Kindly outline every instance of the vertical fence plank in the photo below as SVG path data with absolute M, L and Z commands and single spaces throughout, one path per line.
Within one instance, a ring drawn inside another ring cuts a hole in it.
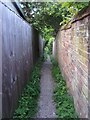
M 10 29 L 6 29 L 9 27 L 7 26 L 8 24 L 10 28 L 10 24 L 9 17 L 11 16 L 8 16 L 9 9 L 8 11 L 7 8 L 3 6 L 2 7 L 2 12 L 3 10 L 2 19 L 3 22 L 2 27 L 2 39 L 3 37 L 2 50 L 3 54 L 2 55 L 3 63 L 2 61 L 3 66 L 2 70 L 3 74 L 2 78 L 3 77 L 2 85 L 3 99 L 2 104 L 4 107 L 2 109 L 3 112 L 4 110 L 3 115 L 4 116 L 8 117 L 8 111 L 10 111 L 11 105 L 10 96 L 9 98 L 10 90 L 10 82 L 11 84 L 10 79 L 10 68 L 9 63 L 10 65 L 9 60 L 9 52 L 10 54 L 9 47 L 10 33 Z M 6 15 L 7 13 L 7 17 Z
M 0 2 L 0 32 L 1 30 L 0 35 L 0 59 L 1 57 L 0 62 L 0 120 L 2 117 L 2 4 Z

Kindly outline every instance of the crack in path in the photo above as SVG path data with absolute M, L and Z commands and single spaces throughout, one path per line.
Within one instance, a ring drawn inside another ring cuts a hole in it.
M 55 115 L 56 111 L 55 104 L 53 98 L 53 93 L 54 85 L 54 81 L 52 77 L 51 71 L 52 65 L 50 61 L 50 58 L 48 57 L 47 61 L 44 62 L 41 72 L 41 82 L 40 80 L 41 84 L 40 82 L 41 90 L 38 106 L 39 108 L 37 115 L 37 118 L 56 118 L 56 113 Z

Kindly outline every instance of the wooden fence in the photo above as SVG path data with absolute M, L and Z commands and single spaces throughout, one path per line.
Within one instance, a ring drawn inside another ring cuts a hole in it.
M 2 68 L 2 73 L 0 70 L 0 83 L 2 83 L 2 85 L 1 84 L 0 88 L 2 87 L 2 92 L 0 91 L 2 94 L 2 111 L 0 111 L 0 116 L 2 113 L 3 118 L 8 118 L 11 116 L 17 105 L 18 98 L 20 97 L 21 93 L 22 90 L 27 82 L 28 79 L 31 71 L 34 64 L 38 59 L 40 55 L 39 48 L 39 33 L 31 26 L 18 15 L 16 14 L 12 11 L 6 6 L 0 2 L 0 56 L 2 59 L 2 65 L 0 62 L 0 68 Z M 1 63 L 1 59 L 0 61 Z M 1 95 L 0 97 L 1 99 Z M 1 44 L 2 42 L 2 45 Z M 1 48 L 2 47 L 2 50 Z

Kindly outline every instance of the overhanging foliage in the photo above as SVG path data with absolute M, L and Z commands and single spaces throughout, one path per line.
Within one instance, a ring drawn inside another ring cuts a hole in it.
M 44 37 L 45 40 L 49 42 L 48 45 L 49 46 L 51 47 L 52 42 L 54 39 L 58 31 L 59 27 L 65 24 L 69 21 L 70 21 L 73 16 L 79 11 L 83 8 L 88 5 L 88 2 L 62 2 L 64 3 L 59 2 L 53 3 L 55 2 L 30 2 L 32 3 L 28 2 L 22 2 L 21 5 L 23 9 L 25 16 L 28 22 L 29 22 L 41 33 L 42 37 Z M 51 48 L 50 49 L 51 51 Z

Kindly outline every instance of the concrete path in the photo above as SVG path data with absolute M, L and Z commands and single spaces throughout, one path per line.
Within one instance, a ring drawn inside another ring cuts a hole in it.
M 56 113 L 55 105 L 53 99 L 53 93 L 54 85 L 54 81 L 51 74 L 51 65 L 52 67 L 50 60 L 49 56 L 46 62 L 44 62 L 41 73 L 41 90 L 39 102 L 38 105 L 39 103 L 39 110 L 37 114 L 37 118 L 56 118 L 55 111 Z

